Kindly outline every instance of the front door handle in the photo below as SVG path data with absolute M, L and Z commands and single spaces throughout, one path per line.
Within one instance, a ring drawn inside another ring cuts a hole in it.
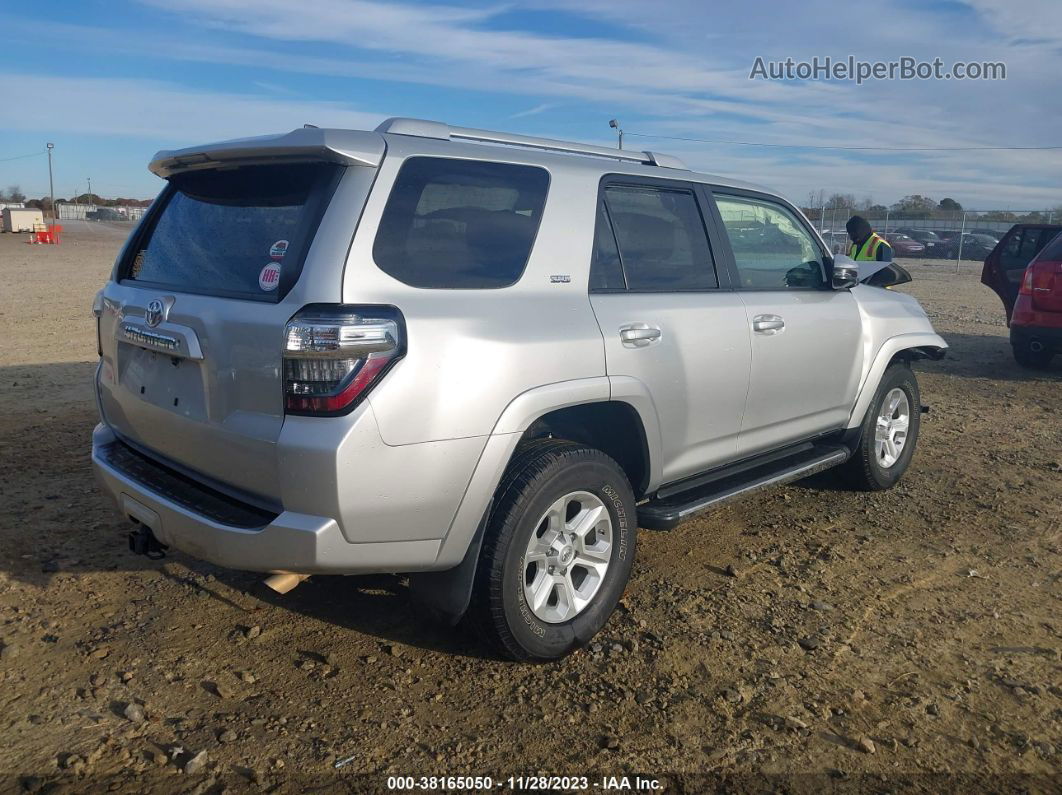
M 778 333 L 786 328 L 784 320 L 781 316 L 770 314 L 762 314 L 753 317 L 753 330 L 758 333 L 770 335 Z
M 645 347 L 660 339 L 662 335 L 661 328 L 642 323 L 633 323 L 620 327 L 620 339 L 622 344 L 627 347 Z

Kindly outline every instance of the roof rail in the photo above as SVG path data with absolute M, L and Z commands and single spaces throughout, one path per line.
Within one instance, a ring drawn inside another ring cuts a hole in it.
M 379 133 L 388 133 L 448 140 L 462 140 L 519 146 L 550 151 L 588 155 L 682 170 L 689 169 L 679 158 L 669 155 L 646 151 L 622 150 L 580 143 L 463 127 L 454 127 L 441 122 L 408 118 L 390 118 L 381 123 L 375 130 Z

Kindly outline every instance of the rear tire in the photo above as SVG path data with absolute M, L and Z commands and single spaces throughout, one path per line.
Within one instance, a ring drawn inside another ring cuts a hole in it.
M 1032 351 L 1028 342 L 1011 345 L 1015 360 L 1021 367 L 1036 370 L 1043 370 L 1048 368 L 1053 357 L 1053 352 L 1046 349 L 1039 351 Z
M 636 523 L 635 499 L 625 473 L 613 459 L 597 450 L 570 442 L 548 439 L 533 442 L 517 453 L 503 477 L 485 533 L 468 618 L 482 635 L 501 655 L 524 662 L 557 660 L 588 642 L 604 626 L 623 593 L 634 562 Z
M 858 445 L 850 459 L 839 469 L 842 476 L 855 489 L 865 491 L 877 491 L 891 488 L 898 482 L 908 467 L 915 451 L 920 425 L 921 414 L 920 391 L 914 374 L 906 364 L 899 362 L 889 366 L 883 376 L 862 425 Z

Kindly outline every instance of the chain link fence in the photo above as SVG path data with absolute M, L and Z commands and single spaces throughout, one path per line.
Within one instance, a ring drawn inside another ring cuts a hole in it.
M 61 202 L 56 205 L 59 220 L 119 221 L 135 222 L 142 218 L 147 208 L 132 206 L 124 206 L 104 207 L 93 204 L 81 204 L 70 202 Z
M 982 262 L 1012 227 L 1018 223 L 1062 227 L 1062 214 L 1049 211 L 1022 211 L 994 210 L 938 212 L 930 216 L 912 217 L 908 214 L 874 213 L 854 207 L 823 208 L 807 214 L 834 253 L 845 253 L 851 244 L 844 225 L 852 215 L 860 215 L 866 218 L 874 230 L 885 237 L 893 247 L 894 256 L 899 259 L 912 257 L 960 261 Z

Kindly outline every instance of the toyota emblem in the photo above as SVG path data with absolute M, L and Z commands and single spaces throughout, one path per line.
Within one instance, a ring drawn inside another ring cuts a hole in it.
M 165 313 L 165 304 L 159 299 L 153 299 L 148 304 L 145 313 L 145 321 L 148 326 L 153 328 L 156 327 L 163 321 Z

